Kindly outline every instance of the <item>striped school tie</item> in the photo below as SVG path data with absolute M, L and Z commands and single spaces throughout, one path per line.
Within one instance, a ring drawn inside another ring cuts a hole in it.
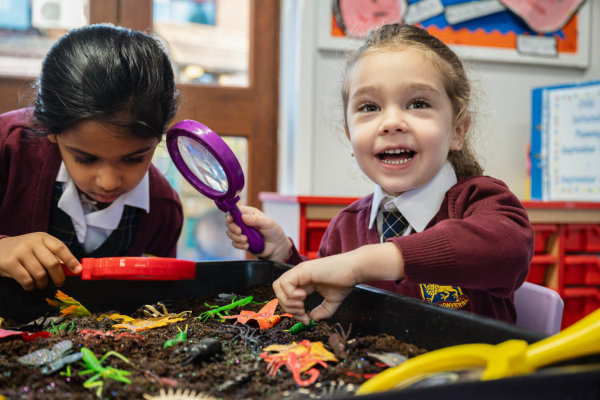
M 409 225 L 407 221 L 404 217 L 399 211 L 395 210 L 396 211 L 383 211 L 383 217 L 382 234 L 384 241 L 392 237 L 401 236 Z

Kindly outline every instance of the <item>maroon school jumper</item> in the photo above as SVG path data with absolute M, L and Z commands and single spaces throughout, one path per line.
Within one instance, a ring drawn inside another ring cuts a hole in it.
M 389 239 L 401 250 L 405 265 L 405 277 L 401 282 L 387 281 L 367 282 L 371 285 L 452 308 L 470 311 L 474 313 L 513 323 L 517 320 L 513 299 L 515 291 L 526 279 L 533 254 L 534 232 L 524 208 L 520 202 L 502 181 L 486 176 L 461 179 L 447 191 L 440 208 L 423 232 Z M 319 250 L 319 257 L 347 252 L 364 245 L 381 243 L 376 226 L 369 230 L 372 194 L 355 201 L 333 218 L 324 235 Z M 287 262 L 296 264 L 306 259 L 295 251 Z
M 20 109 L 0 115 L 0 238 L 4 236 L 15 236 L 35 232 L 48 232 L 51 199 L 56 178 L 62 159 L 57 146 L 44 137 L 32 139 L 26 137 L 23 126 L 30 126 L 31 109 Z M 144 254 L 166 257 L 176 257 L 176 245 L 182 228 L 183 214 L 179 197 L 155 166 L 151 165 L 149 172 L 150 213 L 141 210 L 135 237 L 125 256 L 140 256 Z

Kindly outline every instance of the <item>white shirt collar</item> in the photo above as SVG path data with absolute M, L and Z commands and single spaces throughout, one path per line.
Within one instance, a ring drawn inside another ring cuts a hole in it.
M 423 231 L 427 225 L 438 212 L 446 192 L 457 183 L 457 177 L 450 163 L 446 161 L 438 173 L 431 181 L 420 187 L 403 193 L 395 197 L 390 196 L 377 184 L 375 188 L 372 203 L 369 228 L 372 228 L 376 220 L 381 207 L 387 209 L 394 206 L 400 211 L 409 223 L 412 228 L 417 232 Z
M 104 209 L 85 214 L 83 209 L 77 188 L 70 176 L 63 162 L 62 162 L 57 176 L 56 181 L 65 183 L 65 187 L 58 203 L 58 207 L 70 216 L 74 226 L 79 243 L 84 243 L 86 238 L 88 226 L 111 232 L 118 227 L 122 214 L 124 206 L 127 205 L 145 210 L 148 214 L 150 209 L 149 198 L 149 182 L 148 171 L 135 188 L 119 197 L 109 206 Z

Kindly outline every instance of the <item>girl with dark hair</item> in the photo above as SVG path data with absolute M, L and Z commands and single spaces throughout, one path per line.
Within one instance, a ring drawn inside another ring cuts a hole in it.
M 158 40 L 144 33 L 101 23 L 72 30 L 57 41 L 45 57 L 40 75 L 36 83 L 37 93 L 34 107 L 12 111 L 0 116 L 0 276 L 12 277 L 27 290 L 46 287 L 49 278 L 59 287 L 65 280 L 61 263 L 75 273 L 81 272 L 80 259 L 86 257 L 131 256 L 149 255 L 175 257 L 177 241 L 182 228 L 183 214 L 179 198 L 166 180 L 151 162 L 155 150 L 176 112 L 177 93 L 170 59 Z
M 308 294 L 318 291 L 325 300 L 309 314 L 314 319 L 329 318 L 356 284 L 365 283 L 413 297 L 448 308 L 466 311 L 514 323 L 516 314 L 513 298 L 514 292 L 525 280 L 533 253 L 534 234 L 524 207 L 503 182 L 484 175 L 470 145 L 470 86 L 461 61 L 449 47 L 423 29 L 410 25 L 390 24 L 373 31 L 363 46 L 348 62 L 342 92 L 346 134 L 359 167 L 375 185 L 374 192 L 348 206 L 332 219 L 322 239 L 317 260 L 308 260 L 300 256 L 279 225 L 256 209 L 242 208 L 244 222 L 259 229 L 265 240 L 265 250 L 260 257 L 299 265 L 284 273 L 272 286 L 284 309 L 306 324 L 310 319 L 303 302 Z M 228 234 L 236 248 L 247 249 L 247 239 L 229 217 Z

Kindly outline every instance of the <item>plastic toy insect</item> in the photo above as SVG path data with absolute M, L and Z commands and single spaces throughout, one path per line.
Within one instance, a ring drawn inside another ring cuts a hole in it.
M 55 344 L 51 350 L 47 349 L 39 349 L 18 358 L 17 361 L 22 364 L 33 366 L 41 366 L 49 363 L 61 357 L 69 352 L 73 348 L 73 343 L 69 340 L 65 340 Z
M 249 325 L 243 325 L 239 326 L 235 325 L 226 325 L 230 329 L 235 329 L 238 333 L 230 340 L 230 345 L 236 342 L 236 341 L 240 341 L 244 343 L 245 350 L 249 344 L 253 351 L 259 348 L 260 346 L 259 340 L 256 336 L 259 331 L 258 329 L 250 327 Z
M 56 371 L 65 365 L 80 360 L 81 356 L 79 352 L 75 353 L 73 349 L 73 343 L 69 340 L 65 340 L 55 344 L 51 350 L 47 349 L 39 349 L 17 359 L 18 363 L 34 366 L 42 367 L 42 374 L 50 374 Z
M 180 348 L 175 351 L 176 354 L 184 353 L 185 355 L 181 363 L 184 365 L 191 363 L 193 361 L 197 361 L 206 359 L 222 351 L 222 347 L 221 342 L 216 339 L 212 338 L 207 338 L 200 340 L 197 344 Z
M 246 305 L 252 302 L 254 296 L 247 296 L 247 297 L 237 300 L 236 301 L 234 296 L 232 303 L 220 307 L 214 306 L 209 305 L 205 303 L 206 306 L 213 309 L 203 312 L 196 319 L 204 322 L 216 315 L 220 318 L 223 318 L 223 314 L 228 315 L 229 310 L 242 306 Z
M 53 335 L 59 335 L 66 332 L 70 333 L 74 330 L 75 326 L 73 321 L 72 320 L 69 322 L 65 322 L 57 326 L 55 326 L 53 321 L 51 321 L 51 328 L 47 330 L 47 332 Z
M 164 348 L 170 347 L 173 346 L 178 343 L 184 342 L 187 340 L 188 334 L 188 327 L 186 324 L 186 328 L 183 332 L 178 326 L 179 333 L 176 335 L 175 339 L 171 339 L 164 342 L 163 347 Z
M 278 305 L 278 299 L 274 299 L 270 301 L 257 312 L 245 310 L 242 310 L 239 315 L 224 316 L 221 318 L 228 319 L 236 318 L 238 322 L 244 324 L 251 320 L 255 320 L 258 324 L 261 330 L 270 328 L 279 322 L 282 316 L 292 317 L 292 314 L 287 313 L 280 315 L 273 315 Z
M 127 329 L 131 331 L 141 331 L 160 327 L 177 322 L 185 320 L 185 318 L 159 317 L 160 318 L 142 319 L 137 319 L 119 324 L 112 325 L 112 328 L 117 329 Z
M 162 302 L 157 302 L 156 305 L 162 308 L 162 312 L 158 311 L 153 305 L 145 305 L 146 310 L 143 310 L 144 315 L 148 317 L 155 318 L 165 317 L 184 318 L 188 318 L 192 311 L 184 311 L 177 314 L 171 313 L 168 312 L 166 307 Z
M 338 361 L 334 355 L 325 349 L 321 342 L 311 342 L 306 339 L 297 344 L 295 342 L 290 345 L 273 345 L 266 347 L 260 357 L 269 363 L 268 368 L 270 374 L 275 375 L 280 367 L 285 366 L 291 371 L 296 383 L 301 386 L 309 386 L 317 380 L 320 373 L 317 369 L 312 367 L 316 364 L 327 367 L 326 361 Z M 306 379 L 302 379 L 301 372 L 310 376 Z M 276 354 L 268 354 L 269 351 L 276 351 Z
M 65 321 L 65 316 L 51 316 L 49 312 L 44 316 L 36 319 L 25 324 L 14 327 L 23 331 L 29 331 L 36 332 L 50 328 L 52 322 L 59 324 Z
M 144 312 L 145 314 L 152 317 L 145 319 L 134 319 L 125 315 L 113 314 L 107 317 L 113 320 L 122 320 L 122 323 L 114 325 L 111 328 L 118 329 L 127 329 L 133 331 L 140 331 L 164 326 L 187 319 L 191 313 L 191 311 L 186 311 L 176 314 L 169 313 L 163 303 L 157 303 L 157 305 L 163 309 L 162 313 L 153 306 L 149 305 L 143 306 L 149 310 Z
M 97 359 L 94 353 L 89 349 L 83 346 L 80 351 L 82 354 L 82 365 L 88 368 L 78 373 L 81 375 L 94 374 L 84 382 L 83 386 L 89 389 L 96 388 L 96 396 L 101 398 L 104 380 L 109 379 L 128 384 L 132 382 L 127 377 L 132 373 L 129 371 L 117 369 L 109 366 L 107 367 L 102 366 L 102 362 L 108 357 L 112 355 L 117 357 L 128 363 L 130 362 L 126 357 L 114 351 L 109 351 L 103 355 L 100 359 Z
M 63 356 L 63 357 L 56 360 L 42 367 L 41 370 L 42 374 L 48 375 L 53 373 L 57 371 L 66 365 L 68 369 L 70 364 L 82 359 L 83 355 L 81 352 L 74 352 L 76 353 L 71 353 Z
M 299 322 L 292 326 L 288 331 L 292 334 L 297 334 L 305 331 L 315 326 L 316 325 L 315 321 L 311 318 L 309 324 L 307 325 L 301 322 Z
M 334 326 L 335 333 L 331 334 L 328 339 L 328 343 L 337 357 L 341 359 L 346 359 L 348 356 L 346 349 L 348 341 L 349 336 L 351 331 L 352 325 L 350 324 L 347 332 L 346 333 L 340 323 L 336 323 Z
M 46 298 L 47 303 L 51 306 L 60 308 L 61 312 L 61 315 L 66 316 L 74 317 L 91 316 L 91 314 L 80 302 L 69 296 L 59 290 L 58 289 L 55 296 L 56 300 Z

